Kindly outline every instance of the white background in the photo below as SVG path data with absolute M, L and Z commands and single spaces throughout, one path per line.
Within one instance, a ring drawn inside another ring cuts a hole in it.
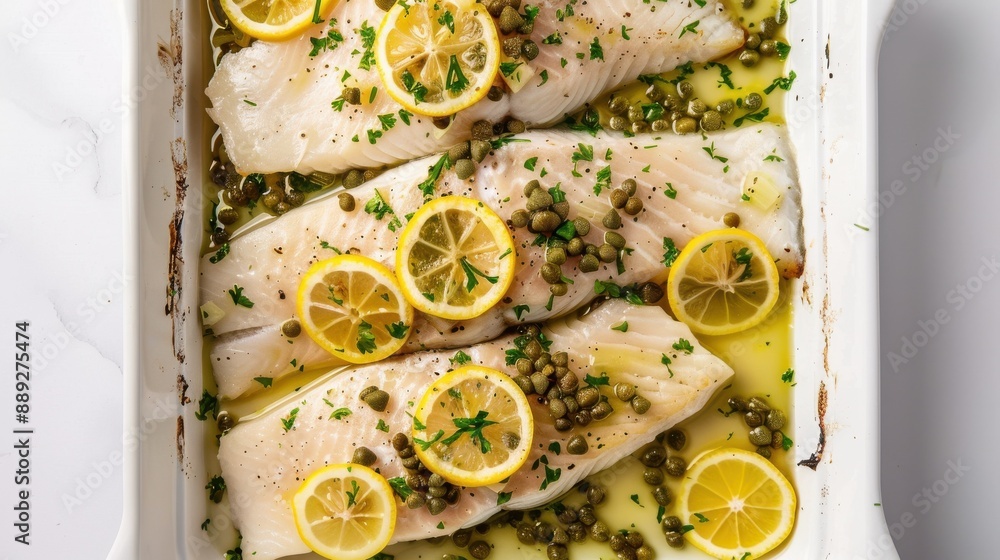
M 997 29 L 1000 5 L 986 0 L 903 0 L 889 29 L 880 61 L 880 206 L 876 209 L 881 254 L 882 436 L 883 508 L 904 560 L 994 557 L 994 504 L 1000 503 L 1000 486 L 995 479 L 999 366 L 995 357 L 1000 309 L 1000 274 L 983 264 L 1000 256 L 1000 186 L 997 179 L 999 117 L 994 105 L 1000 86 Z M 118 529 L 121 499 L 122 311 L 125 284 L 133 279 L 122 278 L 121 116 L 136 109 L 121 97 L 122 40 L 113 0 L 27 0 L 5 3 L 0 22 L 0 202 L 0 345 L 13 346 L 13 321 L 30 319 L 35 360 L 32 382 L 32 547 L 13 544 L 14 458 L 12 374 L 0 378 L 0 559 L 104 559 Z

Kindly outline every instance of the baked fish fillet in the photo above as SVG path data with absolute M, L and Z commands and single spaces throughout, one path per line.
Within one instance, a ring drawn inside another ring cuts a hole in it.
M 386 94 L 374 65 L 365 60 L 365 36 L 371 38 L 384 13 L 370 0 L 341 0 L 329 16 L 344 39 L 336 48 L 309 56 L 313 46 L 309 38 L 324 37 L 330 28 L 326 22 L 297 39 L 279 43 L 257 42 L 250 47 L 223 57 L 206 91 L 213 105 L 208 112 L 220 127 L 228 154 L 242 174 L 296 171 L 306 174 L 316 171 L 339 173 L 351 168 L 374 167 L 406 161 L 437 152 L 470 137 L 471 124 L 479 120 L 497 121 L 510 116 L 537 128 L 560 120 L 601 94 L 646 73 L 663 73 L 689 61 L 702 62 L 715 59 L 741 46 L 745 33 L 721 2 L 709 1 L 703 6 L 687 1 L 602 0 L 598 1 L 546 0 L 532 3 L 540 8 L 531 37 L 540 47 L 540 55 L 529 63 L 535 75 L 516 93 L 496 102 L 485 99 L 460 113 L 444 134 L 427 117 L 403 115 L 401 106 Z M 361 105 L 344 105 L 339 111 L 331 105 L 348 86 L 361 89 Z M 598 38 L 604 58 L 592 58 L 590 44 Z M 555 14 L 572 6 L 573 13 L 560 22 Z M 545 38 L 559 33 L 560 44 L 543 44 Z M 390 129 L 378 116 L 391 116 L 396 122 Z
M 727 212 L 739 212 L 742 228 L 762 238 L 786 278 L 799 276 L 803 267 L 800 195 L 792 153 L 781 126 L 764 123 L 708 136 L 642 135 L 632 138 L 603 133 L 595 137 L 557 130 L 528 132 L 487 157 L 470 180 L 461 181 L 449 170 L 438 179 L 435 195 L 460 194 L 484 201 L 505 220 L 526 203 L 522 190 L 528 181 L 539 178 L 545 188 L 559 184 L 570 204 L 569 218 L 584 217 L 593 225 L 587 241 L 600 245 L 604 238 L 603 216 L 611 209 L 608 187 L 597 196 L 595 186 L 606 167 L 613 187 L 629 177 L 635 179 L 645 208 L 634 220 L 627 215 L 620 232 L 633 252 L 623 258 L 625 271 L 619 275 L 615 264 L 603 265 L 597 272 L 583 273 L 577 269 L 578 258 L 571 258 L 561 268 L 574 282 L 565 296 L 555 298 L 548 310 L 549 288 L 539 271 L 546 249 L 532 244 L 536 236 L 521 228 L 513 231 L 517 255 L 516 277 L 504 300 L 480 318 L 456 322 L 418 315 L 404 351 L 469 345 L 491 339 L 513 324 L 546 320 L 580 308 L 594 298 L 595 280 L 623 285 L 648 281 L 663 273 L 664 238 L 670 238 L 680 249 L 697 234 L 724 227 L 723 218 Z M 301 277 L 313 262 L 336 255 L 332 248 L 355 251 L 392 267 L 401 223 L 425 201 L 417 186 L 428 178 L 428 168 L 439 159 L 434 157 L 401 165 L 351 191 L 358 201 L 354 212 L 342 212 L 335 197 L 309 204 L 230 242 L 230 255 L 213 265 L 206 254 L 201 267 L 201 303 L 215 305 L 225 314 L 210 327 L 217 337 L 210 356 L 221 396 L 234 397 L 259 386 L 254 377 L 277 378 L 302 366 L 311 369 L 343 363 L 303 335 L 291 340 L 282 336 L 280 324 L 295 317 L 295 297 Z M 766 211 L 742 200 L 745 177 L 760 170 L 768 174 L 783 193 L 775 206 Z M 364 208 L 377 194 L 394 213 L 382 215 L 365 213 Z M 235 304 L 229 292 L 237 284 L 254 303 L 252 310 Z
M 580 377 L 608 375 L 611 386 L 622 381 L 630 384 L 653 405 L 642 415 L 611 397 L 616 410 L 610 417 L 567 432 L 556 432 L 547 406 L 530 399 L 535 428 L 531 457 L 506 483 L 493 487 L 463 489 L 461 500 L 435 517 L 425 508 L 412 510 L 400 504 L 393 542 L 403 542 L 446 534 L 482 522 L 502 509 L 497 504 L 499 491 L 511 494 L 503 509 L 526 509 L 552 501 L 587 476 L 631 454 L 665 430 L 700 410 L 734 373 L 732 369 L 697 343 L 687 326 L 675 321 L 658 306 L 635 306 L 613 299 L 584 317 L 557 321 L 542 330 L 552 342 L 551 352 L 569 351 L 574 373 Z M 349 462 L 358 446 L 368 447 L 379 457 L 373 467 L 388 478 L 407 475 L 389 440 L 397 431 L 409 434 L 412 428 L 412 403 L 418 401 L 432 382 L 451 368 L 452 350 L 418 353 L 340 372 L 296 393 L 293 397 L 250 420 L 242 421 L 220 440 L 219 457 L 235 522 L 243 537 L 241 546 L 246 558 L 268 560 L 309 551 L 297 534 L 288 500 L 310 473 L 329 464 Z M 512 336 L 464 349 L 472 363 L 512 372 L 505 364 L 505 350 L 514 348 Z M 358 392 L 375 384 L 391 395 L 387 410 L 379 414 L 359 400 Z M 594 443 L 583 456 L 546 452 L 552 442 L 558 442 L 563 450 L 578 431 Z M 559 471 L 559 479 L 544 486 L 545 471 L 536 466 L 543 453 L 550 472 Z M 299 408 L 293 430 L 285 431 L 282 420 L 294 408 Z M 691 353 L 680 352 L 671 346 L 683 338 L 695 345 Z M 339 420 L 330 419 L 331 410 L 347 408 L 353 412 Z M 627 334 L 610 328 L 628 321 Z M 388 433 L 375 429 L 380 420 L 389 426 Z M 669 368 L 660 361 L 665 354 L 673 360 Z

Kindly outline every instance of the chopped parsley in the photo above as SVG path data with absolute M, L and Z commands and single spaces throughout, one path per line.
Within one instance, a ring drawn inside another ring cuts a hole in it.
M 447 27 L 452 34 L 456 33 L 455 32 L 455 27 L 454 16 L 448 9 L 438 18 L 437 22 L 441 25 Z
M 785 383 L 792 383 L 794 376 L 794 371 L 792 368 L 788 368 L 781 376 L 781 381 Z
M 526 312 L 530 312 L 530 306 L 523 304 L 516 305 L 512 308 L 518 320 L 521 320 L 522 314 Z
M 404 500 L 410 496 L 413 492 L 411 488 L 407 484 L 403 477 L 394 477 L 387 480 L 390 486 L 396 494 L 400 496 Z
M 694 351 L 694 348 L 690 342 L 684 338 L 680 338 L 677 342 L 672 345 L 672 349 L 682 352 L 689 355 Z
M 324 402 L 329 406 L 334 409 L 328 419 L 331 420 L 340 420 L 352 414 L 352 412 L 349 408 L 343 407 L 335 407 L 335 405 L 327 399 L 323 398 Z
M 610 386 L 610 380 L 606 373 L 602 372 L 600 376 L 596 377 L 589 374 L 585 375 L 585 383 L 590 386 L 596 388 L 600 386 Z
M 209 498 L 215 503 L 221 503 L 224 494 L 227 488 L 225 481 L 221 475 L 214 475 L 205 486 L 208 491 Z
M 563 42 L 560 32 L 555 32 L 546 37 L 542 41 L 542 43 L 548 45 L 555 45 L 562 44 Z
M 468 88 L 470 82 L 463 72 L 459 63 L 457 56 L 453 54 L 450 58 L 448 70 L 446 77 L 446 89 L 454 95 L 458 95 L 463 91 Z
M 418 104 L 425 101 L 425 98 L 428 92 L 427 87 L 413 77 L 409 70 L 404 70 L 401 76 L 402 83 L 407 92 L 412 95 L 416 104 Z
M 362 355 L 374 352 L 377 348 L 375 335 L 372 331 L 372 325 L 366 321 L 362 320 L 358 327 L 358 336 L 356 346 Z
M 523 63 L 521 62 L 502 62 L 499 66 L 500 71 L 504 77 L 510 78 L 517 70 Z
M 720 71 L 720 78 L 717 83 L 719 88 L 725 86 L 731 89 L 735 89 L 734 83 L 731 81 L 732 71 L 727 65 L 715 62 L 708 63 L 708 67 L 717 67 Z
M 207 420 L 208 414 L 211 413 L 214 419 L 217 419 L 219 410 L 219 402 L 216 396 L 203 389 L 202 397 L 199 400 L 199 410 L 195 413 L 195 417 L 199 420 L 203 421 Z
M 509 502 L 512 496 L 512 492 L 500 492 L 497 497 L 496 505 L 499 506 Z
M 700 20 L 697 20 L 685 26 L 684 26 L 679 36 L 679 38 L 684 36 L 686 33 L 690 33 L 695 34 L 697 28 L 700 23 Z
M 401 339 L 405 338 L 406 334 L 410 327 L 402 321 L 389 324 L 387 330 L 392 337 L 396 339 Z
M 286 433 L 294 428 L 295 422 L 300 409 L 297 407 L 292 409 L 287 417 L 280 419 L 284 430 Z
M 673 183 L 667 182 L 664 191 L 665 196 L 672 199 L 676 199 L 677 194 L 677 190 L 671 185 Z
M 265 388 L 271 387 L 273 382 L 273 378 L 269 377 L 255 377 L 253 379 Z
M 434 191 L 434 187 L 442 172 L 446 169 L 450 169 L 451 165 L 450 160 L 448 155 L 444 153 L 434 165 L 428 168 L 428 178 L 418 185 L 419 190 L 427 197 L 432 196 Z
M 565 123 L 570 130 L 587 132 L 589 134 L 596 137 L 597 133 L 604 128 L 600 124 L 600 118 L 598 112 L 592 109 L 588 109 L 582 116 L 579 123 L 571 117 L 566 118 Z
M 603 48 L 601 45 L 598 37 L 594 37 L 593 41 L 591 42 L 589 47 L 590 51 L 590 60 L 596 60 L 594 59 L 605 61 Z
M 481 271 L 469 262 L 464 255 L 460 260 L 460 264 L 466 276 L 466 291 L 471 293 L 479 283 L 478 277 L 483 279 L 491 284 L 495 284 L 499 281 L 497 276 L 490 276 Z
M 312 37 L 310 41 L 312 45 L 312 49 L 309 54 L 310 57 L 315 57 L 323 51 L 334 51 L 344 40 L 343 35 L 334 27 L 337 23 L 337 19 L 331 19 L 330 24 L 331 28 L 327 31 L 326 35 L 318 38 Z
M 525 161 L 524 168 L 531 171 L 534 171 L 539 157 L 532 157 Z
M 373 198 L 366 203 L 364 210 L 367 214 L 374 215 L 380 222 L 387 214 L 392 216 L 388 226 L 389 230 L 394 232 L 403 225 L 396 216 L 393 210 L 382 196 L 380 192 L 376 189 Z
M 748 120 L 754 122 L 762 122 L 769 114 L 769 108 L 765 107 L 760 111 L 756 113 L 750 113 L 735 119 L 733 123 L 735 127 L 740 127 L 744 122 Z
M 674 241 L 670 238 L 665 237 L 663 240 L 663 246 L 664 252 L 662 262 L 666 267 L 671 267 L 676 259 L 680 254 L 680 249 L 676 247 Z
M 463 365 L 471 362 L 471 357 L 463 351 L 459 350 L 454 356 L 454 357 L 449 359 L 450 363 L 459 365 Z
M 744 265 L 744 269 L 737 281 L 741 282 L 751 277 L 752 273 L 751 262 L 753 258 L 753 253 L 746 247 L 741 247 L 738 251 L 734 251 L 733 256 L 735 262 L 739 264 Z
M 376 426 L 376 430 L 381 431 L 385 433 L 389 433 L 389 427 L 387 423 L 382 419 L 379 419 Z
M 215 255 L 209 258 L 210 263 L 216 264 L 225 258 L 229 254 L 230 250 L 230 246 L 228 242 L 220 246 Z
M 366 70 L 370 70 L 375 64 L 375 56 L 373 50 L 376 38 L 376 29 L 370 26 L 367 21 L 362 22 L 361 27 L 357 32 L 361 37 L 364 50 L 361 61 L 359 63 L 359 68 Z
M 356 480 L 351 479 L 351 490 L 345 491 L 348 501 L 346 507 L 349 508 L 355 505 L 356 501 L 360 488 Z
M 233 288 L 227 291 L 231 297 L 234 304 L 240 306 L 248 308 L 253 308 L 254 304 L 247 296 L 243 295 L 243 288 L 235 284 Z
M 775 89 L 779 88 L 785 91 L 789 91 L 791 88 L 793 83 L 797 76 L 794 71 L 790 71 L 788 77 L 776 77 L 768 87 L 764 89 L 764 94 L 771 94 Z
M 628 321 L 624 321 L 618 325 L 614 326 L 611 327 L 611 330 L 614 330 L 618 331 L 623 332 L 623 333 L 628 332 L 629 326 Z

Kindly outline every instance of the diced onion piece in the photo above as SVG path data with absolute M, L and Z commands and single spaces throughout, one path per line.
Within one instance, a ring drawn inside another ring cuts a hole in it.
M 534 68 L 529 63 L 522 61 L 517 61 L 505 56 L 501 58 L 500 74 L 512 92 L 516 93 L 524 87 L 536 73 Z M 514 70 L 509 73 L 509 77 L 504 71 L 506 65 L 517 66 Z
M 213 302 L 210 301 L 201 306 L 201 314 L 203 325 L 206 327 L 210 327 L 220 320 L 226 315 L 225 311 Z
M 769 174 L 759 171 L 755 171 L 748 174 L 744 181 L 743 190 L 743 200 L 758 207 L 762 210 L 766 211 L 775 207 L 780 204 L 781 192 Z

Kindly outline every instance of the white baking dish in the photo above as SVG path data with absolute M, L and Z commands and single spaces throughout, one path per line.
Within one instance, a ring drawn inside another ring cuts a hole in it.
M 790 10 L 791 68 L 799 74 L 786 107 L 790 133 L 797 152 L 803 192 L 807 265 L 794 313 L 796 460 L 803 463 L 794 474 L 801 506 L 792 538 L 776 559 L 897 559 L 880 507 L 879 462 L 876 232 L 854 226 L 876 200 L 876 53 L 892 0 L 842 2 L 799 2 Z M 134 40 L 126 92 L 143 98 L 126 131 L 126 176 L 132 179 L 125 207 L 133 243 L 132 272 L 138 277 L 127 322 L 131 340 L 126 343 L 127 452 L 125 520 L 111 559 L 219 559 L 227 543 L 213 543 L 213 536 L 231 525 L 224 513 L 213 513 L 208 532 L 200 527 L 209 514 L 205 505 L 206 467 L 215 460 L 194 414 L 202 390 L 201 329 L 197 314 L 198 257 L 202 232 L 201 184 L 205 167 L 207 118 L 203 90 L 212 68 L 205 35 L 207 13 L 202 0 L 125 4 L 124 17 Z

